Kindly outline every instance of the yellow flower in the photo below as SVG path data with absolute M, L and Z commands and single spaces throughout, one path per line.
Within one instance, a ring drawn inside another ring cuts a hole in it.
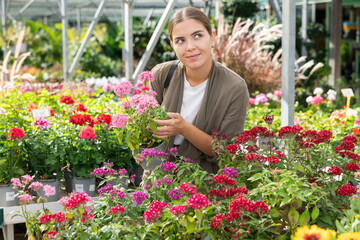
M 308 226 L 305 226 L 297 229 L 296 233 L 295 234 L 294 240 L 331 240 L 333 236 L 333 240 L 336 236 L 336 232 L 333 230 L 327 230 L 320 228 L 315 225 L 312 225 L 310 229 Z
M 339 235 L 337 239 L 338 240 L 360 240 L 360 232 L 355 232 L 353 233 L 344 233 Z

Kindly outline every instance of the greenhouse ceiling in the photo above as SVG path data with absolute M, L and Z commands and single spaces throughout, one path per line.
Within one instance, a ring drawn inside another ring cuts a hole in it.
M 13 20 L 21 20 L 25 19 L 34 20 L 38 20 L 48 22 L 57 22 L 61 21 L 60 6 L 59 0 L 2 0 L 2 2 L 6 2 L 7 7 L 8 19 Z M 90 22 L 93 18 L 101 0 L 67 0 L 67 15 L 69 21 L 76 21 L 79 17 L 82 22 Z M 133 0 L 133 16 L 145 17 L 149 15 L 156 16 L 161 16 L 169 0 Z M 111 21 L 118 22 L 122 22 L 122 16 L 123 0 L 107 0 L 104 6 L 103 12 L 103 16 L 105 16 Z M 214 4 L 216 0 L 211 1 L 201 0 L 176 0 L 175 9 L 187 6 L 194 6 L 200 8 L 205 7 L 206 2 Z

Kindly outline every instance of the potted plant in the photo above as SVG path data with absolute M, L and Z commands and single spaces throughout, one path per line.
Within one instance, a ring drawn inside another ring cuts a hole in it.
M 135 88 L 128 80 L 115 85 L 115 93 L 120 97 L 122 104 L 121 112 L 114 115 L 112 122 L 113 126 L 120 129 L 118 136 L 121 145 L 124 140 L 131 150 L 132 149 L 136 156 L 140 149 L 151 148 L 157 147 L 164 150 L 163 140 L 162 139 L 158 139 L 152 136 L 152 132 L 156 133 L 157 125 L 153 119 L 167 119 L 167 115 L 165 109 L 160 106 L 154 97 L 154 92 L 148 89 L 149 82 L 153 81 L 154 77 L 151 72 L 141 72 L 138 79 L 138 83 Z M 133 90 L 133 94 L 130 98 L 128 96 Z

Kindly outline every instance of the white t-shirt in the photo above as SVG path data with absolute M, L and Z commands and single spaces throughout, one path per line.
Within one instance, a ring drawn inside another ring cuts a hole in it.
M 191 86 L 187 80 L 185 74 L 184 75 L 184 88 L 182 104 L 180 114 L 185 120 L 191 123 L 192 123 L 194 119 L 197 114 L 201 104 L 205 91 L 208 80 L 206 80 L 199 85 L 194 87 Z M 181 134 L 177 134 L 179 135 L 176 135 L 174 141 L 174 145 L 179 145 L 183 142 L 184 138 Z

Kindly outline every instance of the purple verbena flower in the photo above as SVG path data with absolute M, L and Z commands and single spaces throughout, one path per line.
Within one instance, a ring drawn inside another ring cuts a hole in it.
M 134 192 L 132 196 L 132 200 L 136 202 L 139 205 L 141 205 L 145 200 L 149 198 L 147 194 L 146 193 L 141 191 L 136 191 L 138 192 Z
M 177 200 L 181 198 L 182 196 L 183 198 L 183 194 L 181 190 L 175 188 L 173 189 L 172 189 L 169 191 L 167 193 L 170 199 Z

